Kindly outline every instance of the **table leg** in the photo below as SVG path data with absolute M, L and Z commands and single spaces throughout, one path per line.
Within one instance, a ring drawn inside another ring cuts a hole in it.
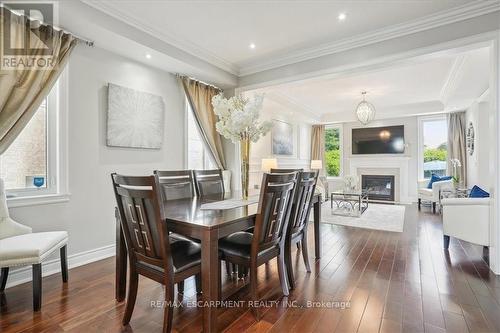
M 320 259 L 321 255 L 320 236 L 320 232 L 321 210 L 321 198 L 317 198 L 319 199 L 314 203 L 313 207 L 314 215 L 314 235 L 315 251 L 315 255 L 316 259 Z
M 216 271 L 219 269 L 218 256 L 218 239 L 217 230 L 207 230 L 203 232 L 201 245 L 202 247 L 202 260 L 201 264 L 202 276 L 202 294 L 204 303 L 203 314 L 203 332 L 216 332 L 217 328 L 217 307 L 213 304 L 219 299 L 219 286 L 220 272 Z
M 126 294 L 126 286 L 127 264 L 127 251 L 126 247 L 125 240 L 121 227 L 120 219 L 117 207 L 115 208 L 116 228 L 116 254 L 115 279 L 116 277 L 115 286 L 115 298 L 118 302 L 122 302 L 125 298 Z

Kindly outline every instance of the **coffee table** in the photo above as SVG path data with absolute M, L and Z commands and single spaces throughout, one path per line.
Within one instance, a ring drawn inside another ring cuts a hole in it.
M 339 190 L 331 192 L 331 209 L 332 215 L 348 216 L 353 217 L 360 217 L 365 211 L 368 207 L 368 191 L 362 190 Z M 333 207 L 335 203 L 336 207 Z

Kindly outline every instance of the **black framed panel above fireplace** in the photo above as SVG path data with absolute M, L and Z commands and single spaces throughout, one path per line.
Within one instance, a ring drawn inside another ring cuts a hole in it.
M 368 191 L 368 196 L 369 200 L 384 201 L 395 201 L 395 176 L 391 175 L 362 175 L 362 189 Z

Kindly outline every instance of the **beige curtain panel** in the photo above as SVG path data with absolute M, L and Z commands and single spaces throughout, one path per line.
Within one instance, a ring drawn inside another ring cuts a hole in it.
M 214 87 L 186 77 L 180 77 L 184 90 L 194 114 L 195 119 L 206 147 L 207 147 L 211 154 L 215 163 L 219 169 L 226 170 L 226 164 L 220 135 L 216 130 L 217 117 L 213 111 L 212 102 L 212 98 L 221 92 L 220 90 Z
M 311 152 L 311 160 L 322 160 L 323 167 L 318 174 L 325 175 L 325 170 L 326 166 L 324 157 L 325 153 L 325 125 L 313 125 L 312 128 Z
M 453 167 L 450 159 L 458 159 L 462 167 L 457 169 L 461 186 L 467 186 L 467 161 L 466 138 L 466 112 L 448 113 L 448 138 L 447 142 L 448 148 L 448 171 L 451 175 L 453 172 Z
M 13 14 L 4 7 L 0 7 L 0 37 L 6 34 L 5 27 L 10 26 L 10 46 L 15 46 L 16 52 L 14 56 L 27 59 L 36 59 L 43 56 L 51 61 L 51 66 L 42 68 L 32 66 L 19 69 L 0 67 L 0 155 L 6 150 L 24 128 L 37 110 L 43 100 L 47 96 L 57 80 L 68 60 L 70 54 L 77 42 L 76 38 L 66 32 L 55 30 L 52 26 L 40 25 L 36 30 L 37 38 L 33 38 L 33 33 L 30 29 L 30 22 L 26 17 Z M 6 57 L 6 44 L 0 51 L 0 58 Z M 52 50 L 48 51 L 46 45 L 51 45 Z

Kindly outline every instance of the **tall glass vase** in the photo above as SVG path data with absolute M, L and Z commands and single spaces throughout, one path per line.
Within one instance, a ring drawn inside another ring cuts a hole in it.
M 242 139 L 240 142 L 240 146 L 241 168 L 241 179 L 242 197 L 244 200 L 248 200 L 249 182 L 249 165 L 250 143 L 250 139 Z

